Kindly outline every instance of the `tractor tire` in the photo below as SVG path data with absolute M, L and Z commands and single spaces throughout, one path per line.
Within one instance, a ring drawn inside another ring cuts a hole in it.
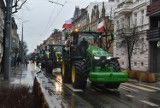
M 82 60 L 77 61 L 79 60 L 75 61 L 74 61 L 72 65 L 72 73 L 71 71 L 72 79 L 71 77 L 72 81 L 72 84 L 75 89 L 85 89 L 86 88 L 87 80 L 87 68 L 86 63 Z
M 47 67 L 46 71 L 51 74 L 52 74 L 53 67 L 52 62 L 52 60 L 47 60 Z
M 120 64 L 119 64 L 118 60 L 111 60 L 109 65 L 112 66 L 115 72 L 121 72 Z M 105 86 L 107 88 L 118 89 L 118 88 L 120 84 L 121 83 L 106 83 Z
M 62 82 L 65 83 L 71 83 L 71 75 L 69 73 L 69 65 L 66 64 L 68 63 L 64 63 L 67 61 L 63 60 L 61 65 L 62 77 Z M 69 75 L 70 75 L 70 76 L 69 77 Z
M 45 67 L 46 64 L 45 60 L 42 60 L 41 63 L 41 67 L 43 70 L 46 66 Z

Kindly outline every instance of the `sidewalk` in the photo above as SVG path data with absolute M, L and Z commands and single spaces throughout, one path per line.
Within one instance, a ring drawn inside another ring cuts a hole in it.
M 31 86 L 32 88 L 34 79 L 35 76 L 35 73 L 39 71 L 41 69 L 37 68 L 34 64 L 28 64 L 27 68 L 26 66 L 22 64 L 22 65 L 15 67 L 11 67 L 10 75 L 10 79 L 9 80 L 5 80 L 3 77 L 3 74 L 0 74 L 0 83 L 1 87 L 3 85 L 7 86 L 16 85 L 24 85 Z

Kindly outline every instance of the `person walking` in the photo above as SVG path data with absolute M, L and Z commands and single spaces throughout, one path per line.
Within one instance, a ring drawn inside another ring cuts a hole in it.
M 16 60 L 17 64 L 16 62 L 17 65 L 18 67 L 21 61 L 21 59 L 19 55 L 18 56 Z
M 26 54 L 25 59 L 25 66 L 28 66 L 29 62 L 29 58 Z

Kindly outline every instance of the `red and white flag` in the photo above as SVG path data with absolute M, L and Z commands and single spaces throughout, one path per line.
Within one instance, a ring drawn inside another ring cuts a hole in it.
M 68 19 L 70 20 L 66 20 L 65 23 L 66 24 L 63 24 L 62 28 L 71 29 L 72 27 L 72 19 Z
M 100 22 L 97 26 L 97 31 L 104 31 L 105 30 L 104 25 L 104 21 Z

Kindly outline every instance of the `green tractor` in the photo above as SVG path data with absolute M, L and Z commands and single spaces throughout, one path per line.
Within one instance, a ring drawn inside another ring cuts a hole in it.
M 46 46 L 44 52 L 43 50 L 44 55 L 43 53 L 44 56 L 42 61 L 41 62 L 41 68 L 45 68 L 46 70 L 46 72 L 51 73 L 53 72 L 51 71 L 55 68 L 61 68 L 62 58 L 62 53 L 63 45 L 55 44 L 53 45 L 48 45 Z
M 73 31 L 70 35 L 70 42 L 67 46 L 66 44 L 65 47 L 63 51 L 63 58 L 61 70 L 62 70 L 62 79 L 63 83 L 71 83 L 75 89 L 85 89 L 87 83 L 87 79 L 91 80 L 91 84 L 103 84 L 105 87 L 110 88 L 118 88 L 120 84 L 120 83 L 127 82 L 128 80 L 128 76 L 127 72 L 121 72 L 120 64 L 119 63 L 117 59 L 119 58 L 117 58 L 111 57 L 107 52 L 102 49 L 102 37 L 103 37 L 101 33 L 88 31 Z

